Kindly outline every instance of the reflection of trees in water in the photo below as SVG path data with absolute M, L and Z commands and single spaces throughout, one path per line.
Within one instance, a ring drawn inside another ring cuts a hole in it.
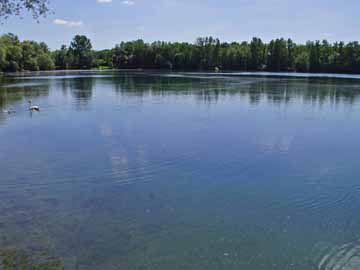
M 61 90 L 64 96 L 70 94 L 73 98 L 77 109 L 86 109 L 93 96 L 93 89 L 96 82 L 109 85 L 120 95 L 141 97 L 150 95 L 161 96 L 177 95 L 182 96 L 193 96 L 197 101 L 212 104 L 223 98 L 237 96 L 244 100 L 248 99 L 249 103 L 256 106 L 264 102 L 274 104 L 286 104 L 294 100 L 310 104 L 337 104 L 341 103 L 352 104 L 357 101 L 360 91 L 359 81 L 353 80 L 325 79 L 285 79 L 273 78 L 235 77 L 202 77 L 176 76 L 180 74 L 163 75 L 144 73 L 117 73 L 113 76 L 99 78 L 93 77 L 87 77 L 64 79 L 59 80 L 55 85 Z M 41 85 L 31 86 L 20 86 L 25 81 L 12 78 L 1 77 L 0 85 L 13 85 L 9 87 L 0 87 L 0 110 L 16 106 L 17 103 L 28 99 L 49 95 L 50 80 Z
M 16 110 L 17 103 L 23 102 L 38 97 L 48 96 L 51 82 L 51 80 L 44 80 L 45 83 L 40 85 L 22 86 L 23 80 L 15 80 L 12 78 L 5 79 L 3 77 L 0 81 L 0 85 L 5 85 L 5 86 L 0 87 L 0 110 L 11 108 L 15 108 Z M 61 79 L 54 85 L 61 91 L 65 97 L 69 92 L 74 99 L 77 109 L 84 109 L 88 106 L 89 100 L 91 100 L 93 92 L 93 89 L 96 78 L 85 77 L 83 78 Z M 6 87 L 6 85 L 10 85 L 10 87 Z
M 261 82 L 262 86 L 258 87 L 258 91 L 261 91 L 262 96 L 266 97 L 267 101 L 276 104 L 283 103 L 287 103 L 294 99 L 303 101 L 304 103 L 319 104 L 329 103 L 333 104 L 333 103 L 337 104 L 341 102 L 349 104 L 353 104 L 360 93 L 360 88 L 358 83 L 349 83 L 338 81 L 332 82 L 324 80 L 286 80 L 279 83 L 273 83 Z M 252 91 L 248 91 L 248 95 L 252 96 Z
M 59 80 L 57 84 L 56 84 L 59 89 L 61 90 L 63 97 L 67 97 L 70 92 L 71 95 L 75 101 L 75 105 L 77 109 L 81 110 L 86 109 L 90 100 L 92 99 L 93 92 L 93 88 L 96 80 L 96 78 L 88 77 L 84 77 L 80 78 L 75 78 L 63 79 Z
M 0 125 L 2 125 L 6 120 L 6 115 L 2 114 L 0 114 Z
M 61 90 L 61 91 L 63 95 L 63 97 L 67 97 L 70 87 L 69 82 L 69 80 L 63 79 L 61 80 L 60 81 L 58 85 Z
M 0 88 L 0 107 L 1 109 L 5 109 L 6 107 L 15 106 L 16 104 L 17 103 L 21 101 L 39 97 L 47 97 L 49 94 L 49 85 L 45 84 L 47 85 L 36 86 L 28 87 L 30 86 L 22 87 L 11 87 L 7 88 L 7 87 Z
M 163 96 L 170 95 L 191 95 L 195 96 L 197 100 L 209 103 L 217 102 L 221 97 L 232 96 L 239 96 L 243 98 L 248 98 L 251 105 L 257 105 L 263 101 L 274 104 L 286 104 L 294 100 L 300 100 L 306 103 L 316 103 L 320 104 L 328 103 L 335 104 L 342 103 L 353 104 L 360 93 L 360 86 L 358 81 L 352 80 L 324 79 L 281 79 L 259 78 L 203 78 L 181 77 L 151 76 L 142 73 L 133 75 L 127 74 L 120 76 L 105 79 L 112 80 L 116 92 L 122 95 L 131 96 L 144 96 L 149 94 Z
M 80 78 L 72 79 L 68 81 L 68 86 L 71 90 L 71 93 L 76 102 L 76 105 L 77 109 L 81 110 L 86 109 L 87 106 L 92 97 L 94 84 L 96 79 L 94 78 L 88 77 L 86 78 Z M 66 83 L 64 87 L 67 87 Z
M 225 92 L 228 86 L 226 82 L 221 80 L 205 80 L 196 78 L 182 77 L 149 76 L 145 74 L 139 75 L 126 75 L 121 77 L 111 78 L 109 79 L 113 80 L 115 91 L 121 95 L 132 96 L 145 96 L 150 94 L 159 96 L 178 95 L 182 96 L 187 95 L 196 96 L 197 99 L 207 101 L 212 101 L 216 100 L 221 92 Z
M 224 90 L 220 89 L 213 89 L 213 90 L 205 88 L 206 89 L 200 89 L 194 93 L 197 100 L 201 102 L 208 103 L 208 104 L 215 103 L 218 101 L 220 93 Z
M 17 87 L 16 82 L 12 81 L 12 86 L 6 87 L 8 81 L 1 81 L 6 86 L 0 86 L 0 113 L 3 110 L 7 110 L 11 108 L 18 112 L 17 106 L 22 103 L 27 102 L 28 100 L 40 97 L 47 97 L 49 94 L 49 88 L 50 88 L 49 84 L 45 84 L 33 86 L 21 86 L 21 82 Z M 0 118 L 0 125 L 8 116 L 8 115 L 1 113 Z
M 126 74 L 122 76 L 110 78 L 114 84 L 116 92 L 123 94 L 130 95 L 138 95 L 140 96 L 149 94 L 149 92 L 153 93 L 157 95 L 168 95 L 168 91 L 181 91 L 181 94 L 186 94 L 189 90 L 192 91 L 196 84 L 198 87 L 198 81 L 193 79 L 185 78 L 175 78 L 155 76 L 151 76 L 144 74 Z

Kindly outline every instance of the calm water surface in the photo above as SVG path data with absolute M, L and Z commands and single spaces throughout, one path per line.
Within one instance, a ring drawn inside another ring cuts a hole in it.
M 360 269 L 360 80 L 345 79 L 240 77 L 223 74 L 168 74 L 132 72 L 76 73 L 72 72 L 18 77 L 2 78 L 0 84 L 0 110 L 14 108 L 15 114 L 0 113 L 0 269 L 21 269 L 20 264 L 53 263 L 47 269 L 93 270 L 98 269 L 160 270 L 179 269 L 209 270 L 213 269 L 282 270 L 351 270 Z M 41 107 L 41 113 L 30 113 L 27 109 L 29 99 Z

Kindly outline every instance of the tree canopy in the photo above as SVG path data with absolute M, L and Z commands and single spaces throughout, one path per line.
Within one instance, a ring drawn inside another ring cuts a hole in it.
M 276 72 L 285 71 L 336 73 L 360 73 L 360 44 L 356 41 L 347 43 L 341 42 L 330 43 L 326 40 L 320 41 L 309 41 L 305 44 L 297 44 L 290 39 L 278 38 L 267 43 L 256 37 L 249 42 L 221 42 L 218 38 L 208 37 L 198 38 L 194 43 L 180 42 L 169 42 L 159 41 L 147 43 L 142 40 L 138 40 L 118 43 L 114 48 L 96 51 L 92 47 L 90 39 L 85 36 L 77 35 L 68 46 L 63 44 L 60 49 L 51 52 L 44 42 L 20 41 L 15 34 L 7 34 L 0 37 L 0 71 L 9 72 L 27 70 L 74 69 L 107 68 L 130 69 L 138 69 L 203 70 L 270 71 Z
M 37 19 L 42 16 L 45 16 L 49 11 L 49 0 L 0 0 L 0 19 L 9 18 L 7 17 L 13 16 L 17 16 L 21 15 L 24 11 L 30 12 L 32 16 L 36 19 Z
M 90 39 L 83 35 L 76 35 L 70 45 L 69 50 L 69 55 L 71 56 L 72 64 L 71 62 L 72 67 L 77 68 L 84 68 L 84 69 L 93 67 L 92 66 L 92 45 Z

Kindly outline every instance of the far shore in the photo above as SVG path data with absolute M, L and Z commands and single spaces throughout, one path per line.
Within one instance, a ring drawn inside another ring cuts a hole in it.
M 58 70 L 36 71 L 8 72 L 4 72 L 0 73 L 0 76 L 6 77 L 27 76 L 34 76 L 44 74 L 44 75 L 48 74 L 81 73 L 124 72 L 143 72 L 161 74 L 159 73 L 164 73 L 185 74 L 189 76 L 194 75 L 209 75 L 207 76 L 217 75 L 233 77 L 252 77 L 287 78 L 300 78 L 335 79 L 351 79 L 360 80 L 360 74 L 353 74 L 331 73 L 312 73 L 290 72 L 276 72 L 256 71 L 252 72 L 238 71 L 187 71 L 177 70 L 155 69 L 138 69 L 70 69 Z

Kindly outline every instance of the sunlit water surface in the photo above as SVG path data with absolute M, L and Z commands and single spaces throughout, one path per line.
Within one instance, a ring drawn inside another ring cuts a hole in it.
M 48 269 L 93 270 L 97 269 L 162 270 L 176 269 L 212 270 L 288 270 L 360 270 L 360 79 L 274 78 L 217 74 L 169 74 L 132 72 L 75 73 L 71 72 L 18 77 L 1 78 L 0 110 L 15 109 L 15 114 L 0 113 L 0 269 L 21 269 L 21 265 L 35 265 L 49 263 Z M 40 113 L 29 113 L 28 99 L 42 108 Z

